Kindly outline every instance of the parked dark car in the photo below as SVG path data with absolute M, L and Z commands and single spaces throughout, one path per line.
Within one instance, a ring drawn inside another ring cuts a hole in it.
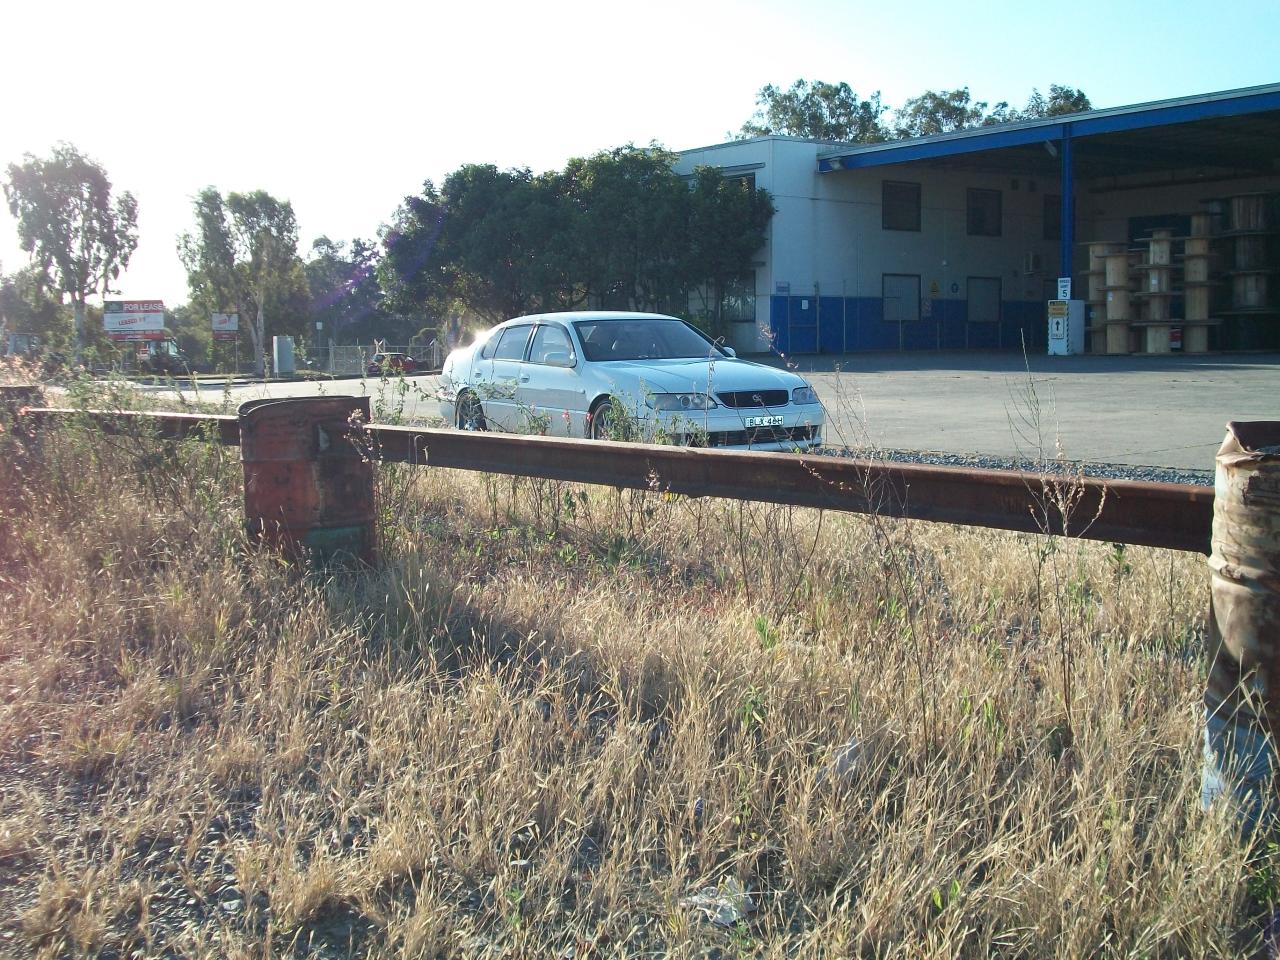
M 417 371 L 418 363 L 413 357 L 402 353 L 377 353 L 371 358 L 366 371 L 368 376 L 379 376 L 383 374 L 411 374 Z
M 180 352 L 176 353 L 158 352 L 139 360 L 139 369 L 145 373 L 174 376 L 189 375 L 194 372 L 191 364 L 186 355 Z

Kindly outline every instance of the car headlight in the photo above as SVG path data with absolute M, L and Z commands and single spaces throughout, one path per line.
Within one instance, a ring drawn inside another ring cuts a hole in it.
M 814 389 L 810 386 L 806 385 L 801 387 L 795 388 L 792 393 L 792 402 L 796 404 L 815 404 L 820 402 Z
M 648 396 L 645 401 L 650 408 L 661 411 L 699 411 L 711 409 L 718 406 L 717 402 L 706 393 L 663 393 Z

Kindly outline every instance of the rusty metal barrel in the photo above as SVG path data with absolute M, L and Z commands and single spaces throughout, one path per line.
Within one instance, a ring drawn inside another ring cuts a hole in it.
M 359 446 L 358 429 L 352 428 L 352 417 L 368 422 L 370 409 L 368 397 L 334 396 L 317 398 L 270 399 L 250 401 L 239 408 L 241 458 L 244 471 L 245 517 L 251 536 L 296 559 L 308 554 L 323 559 L 354 557 L 371 564 L 376 560 L 373 466 L 367 451 Z
M 1276 736 L 1280 731 L 1280 421 L 1230 422 L 1227 437 L 1217 455 L 1211 559 L 1212 583 L 1208 649 L 1209 671 L 1205 697 L 1205 765 L 1201 796 L 1206 804 L 1227 791 L 1236 793 L 1248 826 L 1280 813 L 1276 787 Z

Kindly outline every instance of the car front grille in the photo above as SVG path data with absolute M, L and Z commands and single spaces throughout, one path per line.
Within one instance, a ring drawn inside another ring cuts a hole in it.
M 770 407 L 785 406 L 789 400 L 788 390 L 766 390 L 721 392 L 716 395 L 717 400 L 725 406 L 732 408 Z
M 806 443 L 818 437 L 818 428 L 811 425 L 791 427 L 761 427 L 735 431 L 716 431 L 701 435 L 691 435 L 687 438 L 689 445 L 713 447 L 746 446 L 750 445 L 780 443 Z

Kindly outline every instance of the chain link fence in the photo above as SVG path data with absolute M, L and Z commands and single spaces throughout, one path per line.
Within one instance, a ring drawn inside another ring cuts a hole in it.
M 366 373 L 368 365 L 375 353 L 403 353 L 418 361 L 418 373 L 438 372 L 443 366 L 445 348 L 435 339 L 424 344 L 396 345 L 330 345 L 327 372 L 334 375 L 361 375 Z

